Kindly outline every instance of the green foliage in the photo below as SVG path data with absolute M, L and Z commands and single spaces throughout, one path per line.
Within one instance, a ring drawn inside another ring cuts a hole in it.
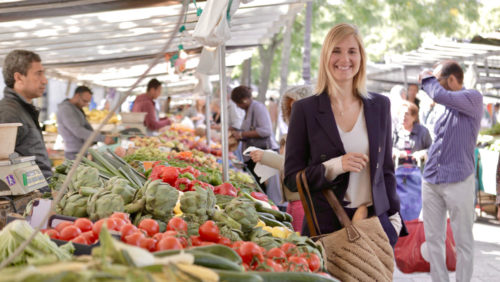
M 364 39 L 365 46 L 369 59 L 376 62 L 383 62 L 385 55 L 399 53 L 416 49 L 421 45 L 424 36 L 431 34 L 440 37 L 470 38 L 479 32 L 489 32 L 500 26 L 500 4 L 494 4 L 489 1 L 465 0 L 416 1 L 404 0 L 346 0 L 342 1 L 320 0 L 314 0 L 311 42 L 311 76 L 316 78 L 321 47 L 325 36 L 330 28 L 339 22 L 348 22 L 357 25 Z M 305 13 L 305 7 L 296 17 L 293 27 L 288 83 L 291 85 L 299 83 L 302 77 L 302 67 Z M 281 59 L 282 45 L 276 49 L 270 76 L 270 88 L 279 88 L 279 71 Z M 252 58 L 252 83 L 259 84 L 260 59 L 256 50 Z M 233 73 L 233 78 L 237 77 L 242 70 L 239 66 Z

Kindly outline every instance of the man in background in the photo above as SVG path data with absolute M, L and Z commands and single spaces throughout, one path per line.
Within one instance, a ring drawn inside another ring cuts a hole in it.
M 162 85 L 157 79 L 153 78 L 148 82 L 147 87 L 147 92 L 138 96 L 135 100 L 132 110 L 132 112 L 145 112 L 147 113 L 145 117 L 144 124 L 147 127 L 148 135 L 152 135 L 159 130 L 164 127 L 171 124 L 171 122 L 168 118 L 160 119 L 158 118 L 158 114 L 155 105 L 155 100 L 161 95 L 162 89 Z
M 46 88 L 48 82 L 45 76 L 45 70 L 41 63 L 39 55 L 33 52 L 24 50 L 13 50 L 6 57 L 3 66 L 3 75 L 6 86 L 4 90 L 4 97 L 0 102 L 0 123 L 22 123 L 22 126 L 18 127 L 15 148 L 15 152 L 22 156 L 36 156 L 35 161 L 46 179 L 52 175 L 50 162 L 43 138 L 42 132 L 38 118 L 41 111 L 33 105 L 33 100 L 42 96 Z
M 92 98 L 92 92 L 87 86 L 78 86 L 75 90 L 73 97 L 70 99 L 66 99 L 58 105 L 57 117 L 58 131 L 64 140 L 65 148 L 65 159 L 74 160 L 86 140 L 92 133 L 93 129 L 87 120 L 83 108 L 88 106 Z M 94 140 L 96 142 L 100 141 L 106 144 L 110 144 L 114 143 L 113 137 L 98 134 Z
M 483 111 L 483 95 L 476 90 L 463 88 L 463 71 L 456 61 L 446 61 L 438 64 L 433 73 L 425 71 L 420 74 L 423 89 L 435 103 L 441 104 L 446 108 L 443 114 L 436 123 L 435 129 L 436 137 L 428 152 L 428 160 L 423 172 L 422 198 L 425 236 L 428 248 L 432 281 L 450 281 L 446 265 L 445 248 L 447 213 L 449 213 L 451 226 L 456 244 L 457 257 L 456 276 L 456 281 L 470 281 L 473 273 L 474 242 L 472 229 L 474 218 L 475 173 L 474 153 Z

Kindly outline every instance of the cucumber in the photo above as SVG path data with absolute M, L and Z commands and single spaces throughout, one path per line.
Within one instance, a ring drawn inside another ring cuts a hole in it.
M 240 256 L 232 249 L 224 245 L 216 244 L 215 245 L 201 246 L 190 249 L 190 250 L 213 254 L 227 259 L 239 265 L 243 262 Z
M 263 282 L 272 282 L 295 281 L 299 282 L 302 281 L 307 282 L 311 281 L 320 282 L 326 282 L 341 281 L 334 278 L 327 277 L 317 274 L 313 273 L 301 272 L 246 272 L 249 273 L 258 275 L 262 278 Z
M 280 221 L 269 218 L 268 217 L 259 215 L 259 219 L 263 221 L 267 226 L 274 227 L 276 226 L 289 228 L 288 226 L 281 222 Z M 293 231 L 293 228 L 292 229 Z
M 194 251 L 189 251 L 189 253 L 193 254 L 195 258 L 194 264 L 214 269 L 218 269 L 238 271 L 243 271 L 242 266 L 220 256 L 202 252 Z
M 262 212 L 258 212 L 259 216 L 264 216 L 271 219 L 276 220 L 276 219 L 273 214 Z
M 239 271 L 239 272 L 243 271 L 242 266 L 232 261 L 221 256 L 191 249 L 187 249 L 189 250 L 184 250 L 185 252 L 193 255 L 195 259 L 194 264 L 205 267 L 214 269 L 218 269 L 235 271 Z M 166 250 L 168 251 L 155 252 L 154 255 L 158 257 L 163 257 L 177 254 L 181 252 L 181 250 Z
M 219 281 L 222 282 L 262 282 L 263 280 L 259 275 L 251 273 L 245 272 L 238 272 L 223 270 L 214 269 L 213 271 L 215 271 L 219 276 Z

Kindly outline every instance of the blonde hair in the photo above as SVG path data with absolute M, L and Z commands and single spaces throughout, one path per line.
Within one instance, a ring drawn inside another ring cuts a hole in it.
M 318 95 L 325 91 L 330 92 L 341 92 L 340 88 L 336 82 L 330 70 L 329 64 L 332 52 L 336 45 L 347 37 L 351 35 L 355 38 L 358 44 L 361 59 L 359 71 L 353 78 L 354 94 L 362 97 L 369 98 L 369 95 L 366 89 L 366 55 L 361 36 L 358 31 L 357 27 L 351 24 L 341 23 L 336 25 L 330 30 L 325 38 L 321 52 L 317 83 L 316 88 L 316 92 Z

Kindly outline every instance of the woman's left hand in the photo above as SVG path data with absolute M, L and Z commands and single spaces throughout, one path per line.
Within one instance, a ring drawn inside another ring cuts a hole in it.
M 256 163 L 260 162 L 262 160 L 263 152 L 262 150 L 255 150 L 251 152 L 250 151 L 250 156 L 252 160 Z

